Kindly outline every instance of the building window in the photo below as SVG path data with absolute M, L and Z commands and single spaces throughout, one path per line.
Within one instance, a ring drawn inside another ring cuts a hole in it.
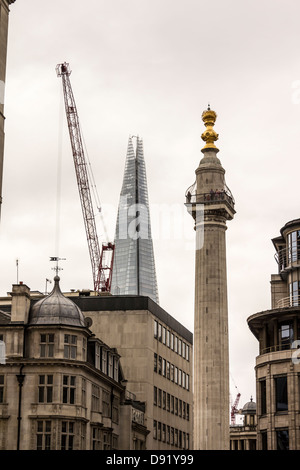
M 53 357 L 54 355 L 54 334 L 41 334 L 40 337 L 40 357 Z
M 182 372 L 180 368 L 178 371 L 178 385 L 181 386 L 182 384 Z
M 61 430 L 61 450 L 73 450 L 74 443 L 75 429 L 75 423 L 72 421 L 62 421 Z
M 160 324 L 158 324 L 158 339 L 161 343 L 162 339 L 162 325 Z
M 174 366 L 175 365 L 171 364 L 170 369 L 170 379 L 173 383 L 174 381 Z
M 289 450 L 289 434 L 288 429 L 282 429 L 276 431 L 277 443 L 277 450 Z
M 174 409 L 175 415 L 178 415 L 178 398 L 175 398 L 175 404 Z
M 166 374 L 166 360 L 164 359 L 162 359 L 162 374 L 165 378 Z
M 157 431 L 157 438 L 160 442 L 161 438 L 161 422 L 158 422 Z
M 112 413 L 112 422 L 116 423 L 117 425 L 119 422 L 119 408 L 120 404 L 119 399 L 115 396 L 113 396 Z
M 6 362 L 6 345 L 4 341 L 4 337 L 2 333 L 0 336 L 0 364 L 5 364 Z
M 166 343 L 167 347 L 170 347 L 170 332 L 168 329 L 167 332 Z
M 288 404 L 287 383 L 287 376 L 281 376 L 275 378 L 275 384 L 276 404 L 276 411 L 286 411 L 288 408 Z
M 4 375 L 0 375 L 0 403 L 4 403 L 4 387 L 5 383 L 4 379 Z
M 37 450 L 51 450 L 51 421 L 49 420 L 38 420 L 37 423 L 37 436 L 36 434 L 37 442 Z
M 171 394 L 167 393 L 167 406 L 166 404 L 167 408 L 168 413 L 170 410 L 170 395 Z
M 158 323 L 155 319 L 154 321 L 154 338 L 157 338 L 158 334 Z
M 288 234 L 288 246 L 289 262 L 294 262 L 300 259 L 300 231 L 298 230 Z
M 63 403 L 74 404 L 75 402 L 76 381 L 76 377 L 72 376 L 64 375 L 63 378 Z
M 111 413 L 110 400 L 110 393 L 106 390 L 102 390 L 102 408 L 103 416 L 108 417 L 110 417 Z
M 113 359 L 114 369 L 114 377 L 113 377 L 115 381 L 118 381 L 119 379 L 119 360 L 115 355 Z
M 113 355 L 110 353 L 108 353 L 108 376 L 112 378 L 113 378 Z
M 157 388 L 158 387 L 154 386 L 154 400 L 153 401 L 154 405 L 157 405 Z
M 267 411 L 266 404 L 266 380 L 264 379 L 259 382 L 260 392 L 260 406 L 261 410 L 260 411 L 263 416 L 264 413 L 265 415 Z
M 299 306 L 300 304 L 300 281 L 293 281 L 293 282 L 289 284 L 289 290 L 290 302 L 290 306 Z
M 157 439 L 157 422 L 155 419 L 153 422 L 153 438 L 156 439 Z
M 87 342 L 86 338 L 82 338 L 82 360 L 85 361 L 86 361 L 87 356 L 86 351 L 87 353 Z M 99 345 L 97 345 L 98 347 L 99 350 Z M 100 368 L 100 366 L 97 367 Z
M 106 374 L 107 374 L 107 349 L 106 351 L 103 347 L 102 350 L 102 372 Z
M 80 432 L 81 446 L 81 450 L 86 450 L 86 427 L 87 429 L 86 423 L 82 422 L 80 424 Z
M 162 390 L 160 389 L 158 389 L 158 406 L 161 407 L 162 405 Z
M 163 422 L 162 427 L 162 442 L 165 442 L 166 440 L 166 426 Z
M 111 448 L 111 433 L 108 431 L 103 431 L 103 450 L 110 450 Z
M 163 397 L 162 395 L 163 399 L 163 404 L 162 408 L 165 409 L 166 409 L 166 393 L 167 392 L 163 391 Z
M 83 377 L 82 379 L 82 406 L 85 407 L 86 407 L 86 381 Z
M 170 430 L 171 431 L 170 434 L 170 444 L 173 445 L 174 445 L 174 429 L 172 426 Z
M 170 363 L 171 362 L 167 361 L 166 366 L 166 378 L 170 380 Z
M 41 403 L 52 403 L 53 397 L 53 375 L 40 375 L 39 377 L 38 398 L 38 402 Z
M 64 334 L 64 358 L 71 359 L 76 359 L 77 355 L 77 336 L 75 335 Z
M 166 328 L 164 327 L 162 327 L 162 340 L 163 344 L 166 344 Z
M 102 435 L 101 428 L 95 427 L 93 427 L 92 430 L 92 450 L 102 450 Z
M 261 450 L 268 450 L 267 437 L 267 431 L 262 431 L 261 434 Z
M 158 372 L 161 376 L 162 372 L 162 358 L 160 355 L 158 358 Z
M 100 412 L 100 387 L 94 384 L 92 384 L 92 411 L 95 412 Z
M 154 353 L 154 372 L 157 372 L 157 355 L 158 354 Z
M 186 345 L 186 360 L 189 361 L 189 347 L 190 346 Z
M 290 349 L 293 341 L 293 327 L 292 323 L 284 323 L 279 326 L 279 344 L 281 345 L 281 349 Z
M 185 358 L 186 356 L 186 343 L 184 342 L 182 342 L 182 357 Z

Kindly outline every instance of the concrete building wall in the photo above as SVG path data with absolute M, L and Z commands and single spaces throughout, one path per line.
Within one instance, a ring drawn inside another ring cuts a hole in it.
M 167 449 L 186 446 L 191 448 L 192 432 L 192 345 L 169 325 L 156 317 L 149 311 L 91 311 L 85 310 L 85 315 L 91 318 L 93 322 L 91 329 L 97 335 L 104 331 L 107 344 L 118 349 L 121 365 L 127 381 L 127 388 L 135 394 L 138 400 L 146 403 L 145 417 L 147 421 L 147 427 L 150 431 L 147 440 L 147 449 Z M 171 334 L 186 345 L 188 344 L 189 360 L 187 360 L 166 345 L 166 339 L 155 337 L 154 331 L 155 321 L 159 329 L 167 335 Z M 182 387 L 183 372 L 185 376 L 185 386 L 188 375 L 189 387 Z M 181 410 L 179 415 L 179 408 L 173 410 L 169 409 L 173 400 Z M 175 373 L 180 374 L 181 385 L 178 384 L 178 375 L 175 383 Z M 171 367 L 174 367 L 173 372 L 174 376 L 171 380 Z M 185 415 L 183 419 L 183 406 Z M 174 433 L 174 441 L 171 440 Z

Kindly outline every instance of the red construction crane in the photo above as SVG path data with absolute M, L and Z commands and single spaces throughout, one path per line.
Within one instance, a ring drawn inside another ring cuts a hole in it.
M 94 288 L 95 292 L 110 292 L 111 288 L 111 283 L 114 252 L 114 244 L 110 243 L 103 243 L 101 252 L 99 245 L 92 201 L 88 173 L 87 162 L 84 151 L 81 134 L 78 115 L 75 101 L 69 77 L 71 73 L 69 64 L 65 62 L 62 64 L 58 64 L 56 68 L 57 76 L 62 78 L 65 107 L 66 114 L 70 137 L 74 163 L 81 204 L 85 227 L 92 269 Z
M 240 398 L 241 394 L 239 392 L 236 397 L 235 401 L 231 408 L 231 425 L 235 425 L 236 423 L 235 416 L 238 412 L 238 408 L 237 408 Z

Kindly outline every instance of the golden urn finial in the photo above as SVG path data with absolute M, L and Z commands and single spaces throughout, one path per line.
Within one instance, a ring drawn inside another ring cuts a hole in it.
M 213 128 L 214 125 L 216 120 L 217 116 L 216 112 L 210 109 L 210 105 L 208 105 L 208 109 L 203 112 L 202 115 L 202 119 L 206 127 L 206 130 L 202 133 L 201 137 L 206 143 L 202 150 L 214 149 L 214 150 L 218 151 L 217 147 L 214 144 L 215 141 L 218 140 L 218 135 Z

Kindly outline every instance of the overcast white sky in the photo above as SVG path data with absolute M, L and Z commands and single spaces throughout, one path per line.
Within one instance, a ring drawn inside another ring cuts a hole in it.
M 71 78 L 89 157 L 91 161 L 108 231 L 113 238 L 129 134 L 137 134 L 143 138 L 154 236 L 155 255 L 161 307 L 193 331 L 194 283 L 193 220 L 185 211 L 185 190 L 195 181 L 195 172 L 201 157 L 203 124 L 200 116 L 209 102 L 218 115 L 215 128 L 219 135 L 219 157 L 226 171 L 226 180 L 236 200 L 236 217 L 228 223 L 227 240 L 231 389 L 234 400 L 237 387 L 241 394 L 241 406 L 255 394 L 254 365 L 259 346 L 248 328 L 246 319 L 252 314 L 270 307 L 270 274 L 278 272 L 271 240 L 286 222 L 300 216 L 298 193 L 300 162 L 300 53 L 299 2 L 290 0 L 217 0 L 213 2 L 197 0 L 91 0 L 84 2 L 77 0 L 18 0 L 11 6 L 5 103 L 6 135 L 3 198 L 0 238 L 0 295 L 6 295 L 17 278 L 15 258 L 19 258 L 19 278 L 33 290 L 45 291 L 45 279 L 55 275 L 48 257 L 59 255 L 67 260 L 62 262 L 61 283 L 63 290 L 92 288 L 91 270 L 65 117 L 62 111 L 62 85 L 55 72 L 56 63 L 68 61 L 73 71 Z M 157 215 L 165 211 L 166 206 L 176 208 L 176 227 L 168 235 Z M 104 234 L 99 224 L 100 241 Z

